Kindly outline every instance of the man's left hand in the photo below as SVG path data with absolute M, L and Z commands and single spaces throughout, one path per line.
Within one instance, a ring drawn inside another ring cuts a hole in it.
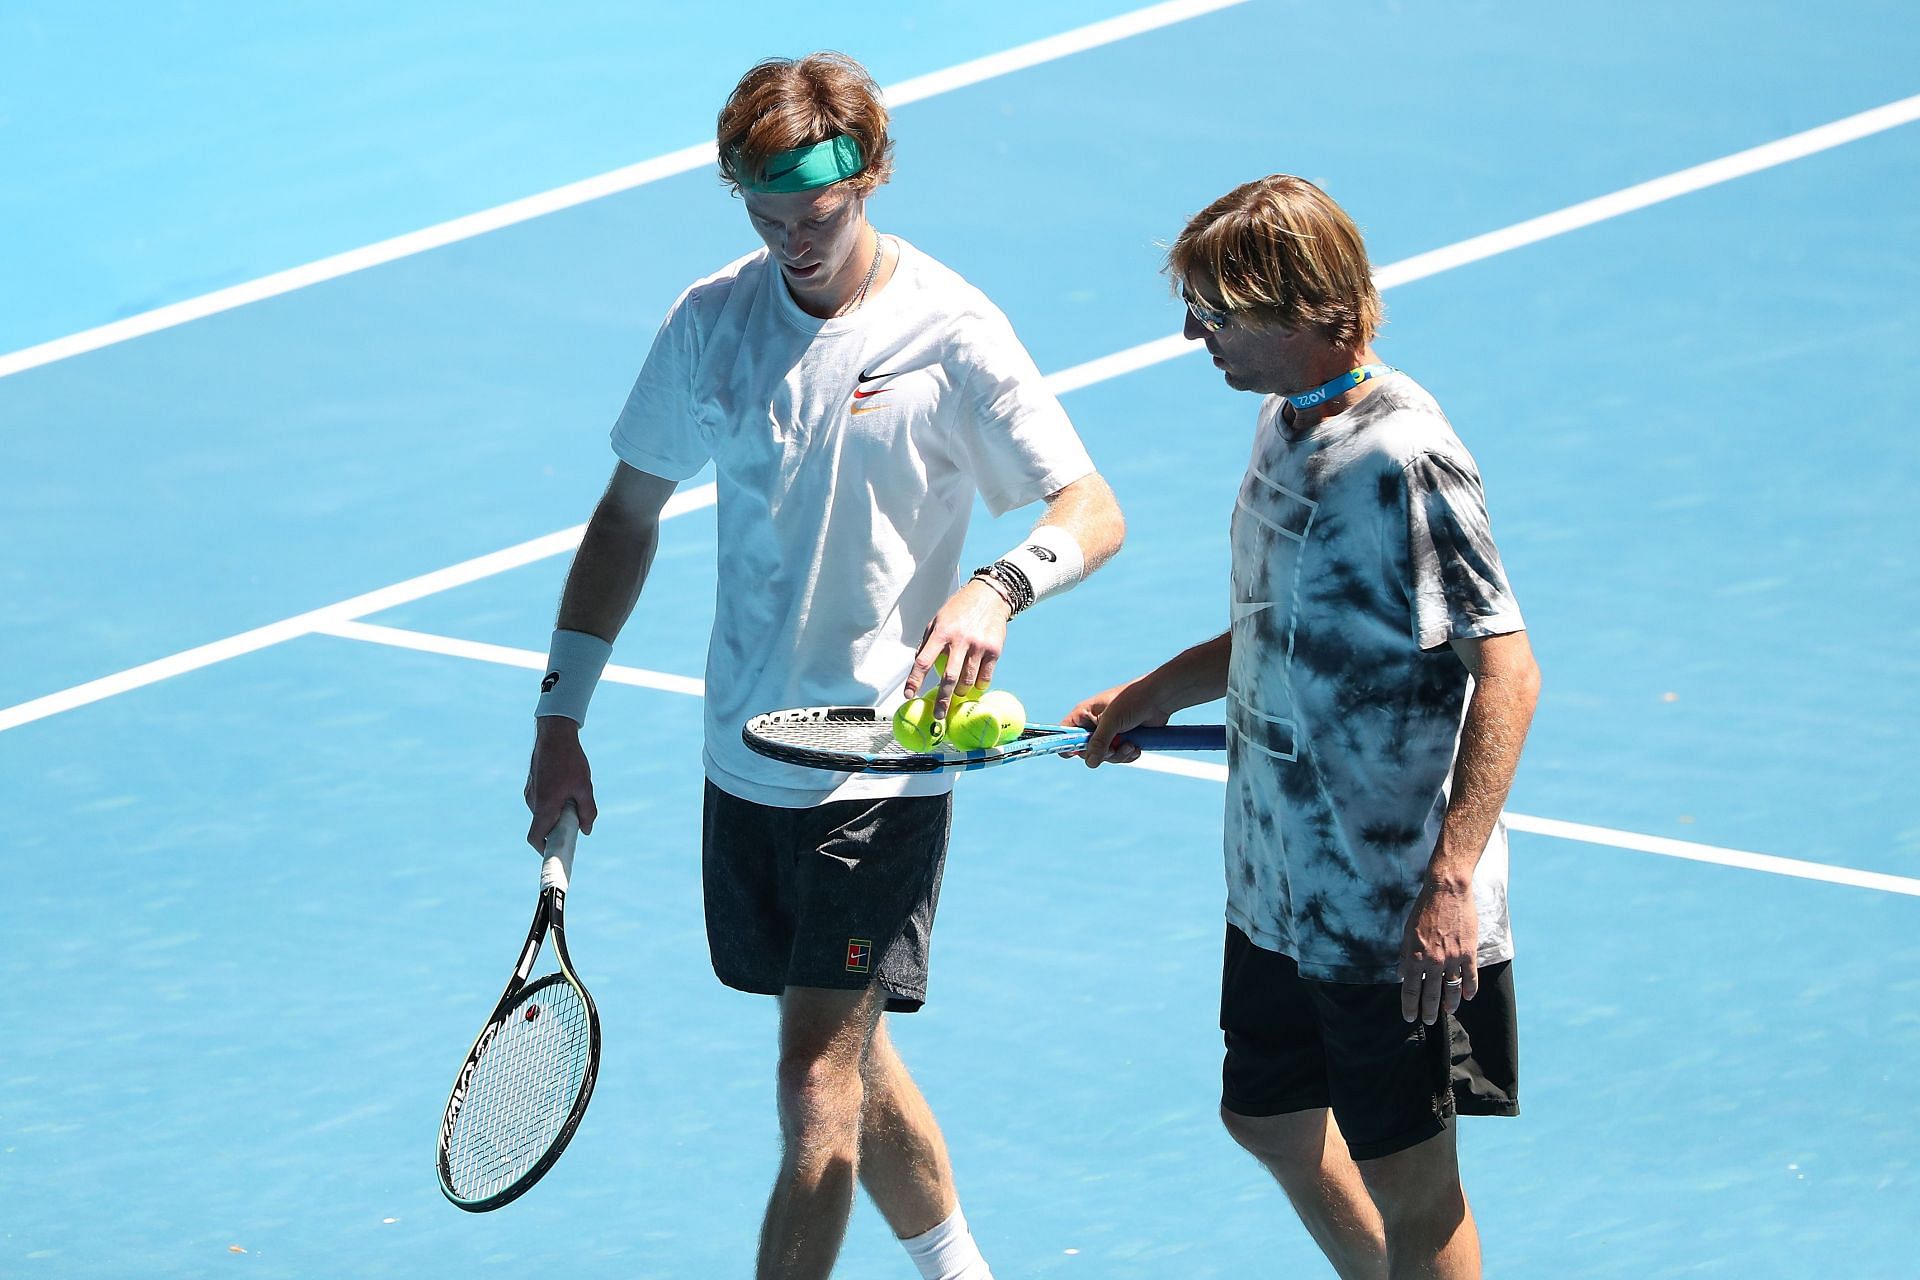
M 1477 994 L 1477 917 L 1470 884 L 1438 885 L 1430 881 L 1423 885 L 1405 929 L 1399 969 L 1402 988 L 1402 1009 L 1405 1020 L 1434 1024 L 1442 1007 L 1450 1014 L 1457 1010 L 1461 1001 Z

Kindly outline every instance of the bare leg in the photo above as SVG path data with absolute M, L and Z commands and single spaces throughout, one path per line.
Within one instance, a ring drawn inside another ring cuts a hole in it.
M 1389 1280 L 1478 1280 L 1482 1273 L 1478 1231 L 1459 1179 L 1455 1130 L 1451 1128 L 1409 1149 L 1357 1166 L 1385 1224 Z
M 883 1014 L 869 1042 L 865 1068 L 865 1099 L 861 1116 L 860 1181 L 898 1238 L 909 1239 L 925 1233 L 951 1216 L 957 1205 L 950 1162 L 944 1140 L 931 1111 L 891 1043 Z
M 1268 1117 L 1244 1117 L 1223 1108 L 1221 1117 L 1232 1137 L 1262 1163 L 1281 1185 L 1302 1222 L 1342 1280 L 1385 1280 L 1389 1276 L 1387 1240 L 1382 1216 L 1327 1109 L 1316 1109 Z
M 762 1229 L 758 1265 L 759 1280 L 825 1280 L 838 1256 L 849 1215 L 859 1157 L 864 1089 L 862 1063 L 881 1005 L 879 989 L 860 991 L 790 988 L 782 995 L 778 1076 L 779 1114 L 784 1145 L 783 1158 Z

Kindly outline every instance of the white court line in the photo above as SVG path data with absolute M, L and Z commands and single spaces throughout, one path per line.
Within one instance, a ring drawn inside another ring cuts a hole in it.
M 1434 273 L 1575 228 L 1682 193 L 1667 184 L 1686 175 L 1715 174 L 1711 181 L 1724 181 L 1809 152 L 1807 138 L 1831 147 L 1920 116 L 1920 95 L 1769 144 L 1601 198 L 1389 265 L 1380 272 L 1390 285 Z M 310 632 L 316 621 L 357 617 L 391 605 L 387 603 L 358 607 L 360 602 L 383 599 L 384 593 L 376 592 L 63 691 L 0 710 L 1 731 Z M 1047 385 L 1059 395 L 1154 364 L 1196 347 L 1174 335 L 1049 375 Z M 451 575 L 505 556 L 497 572 L 572 548 L 581 534 L 579 526 L 440 572 Z M 429 575 L 385 590 L 402 593 L 437 576 Z M 449 587 L 487 575 L 481 572 L 445 582 Z M 1634 192 L 1662 193 L 1622 202 L 1619 198 Z M 540 545 L 548 549 L 516 560 L 514 556 Z M 673 514 L 673 505 L 689 495 L 676 495 L 665 514 Z M 713 501 L 711 486 L 706 486 L 704 504 Z M 419 591 L 404 598 L 415 599 L 432 591 Z M 1549 223 L 1558 229 L 1548 233 L 1539 229 Z M 1741 158 L 1773 157 L 1762 163 Z M 1587 215 L 1605 208 L 1611 213 Z M 1461 249 L 1476 246 L 1470 255 Z
M 1920 880 L 1758 853 L 1736 850 L 1507 812 L 1503 815 L 1510 829 L 1554 838 L 1793 877 L 1920 897 Z M 314 627 L 315 632 L 394 647 L 537 671 L 545 670 L 547 655 L 538 651 L 508 647 L 354 621 L 338 621 Z M 704 696 L 702 680 L 663 672 L 609 664 L 602 680 L 695 696 Z M 1224 784 L 1226 766 L 1173 755 L 1147 754 L 1130 767 Z
M 652 159 L 273 274 L 0 356 L 0 378 L 422 253 L 713 164 L 716 159 L 715 143 L 711 139 Z M 1243 0 L 1171 0 L 925 75 L 908 79 L 882 91 L 892 108 L 935 96 L 1247 2 Z
M 1505 818 L 1512 829 L 1548 837 L 1603 845 L 1662 856 L 1742 868 L 1780 875 L 1920 897 L 1920 879 L 1892 875 L 1658 837 L 1617 831 L 1581 824 L 1508 813 Z
M 1771 142 L 1405 259 L 1375 270 L 1376 286 L 1383 290 L 1424 278 L 1785 163 L 1920 119 L 1920 94 Z M 1177 334 L 1155 340 L 1055 373 L 1049 383 L 1059 394 L 1157 364 L 1202 348 Z
M 1811 880 L 1920 897 L 1920 879 L 1899 876 L 1684 841 L 1507 812 L 1502 815 L 1509 829 L 1565 840 Z M 1151 771 L 1224 783 L 1228 774 L 1224 765 L 1163 755 L 1144 755 L 1135 766 Z
M 541 672 L 547 670 L 547 653 L 486 643 L 349 620 L 337 620 L 312 628 L 317 633 L 415 651 L 450 656 Z M 700 697 L 704 697 L 704 683 L 700 679 L 610 663 L 603 671 L 602 681 Z
M 64 690 L 0 710 L 0 732 L 305 635 L 542 560 L 576 547 L 586 527 L 581 524 L 443 569 Z M 668 517 L 713 504 L 716 493 L 713 484 L 672 495 L 662 513 Z

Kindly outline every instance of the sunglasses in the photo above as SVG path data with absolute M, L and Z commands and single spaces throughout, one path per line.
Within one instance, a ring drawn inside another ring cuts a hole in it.
M 1183 283 L 1180 290 L 1180 295 L 1190 315 L 1205 329 L 1210 332 L 1218 332 L 1227 324 L 1230 313 L 1225 310 L 1212 308 L 1195 299 Z

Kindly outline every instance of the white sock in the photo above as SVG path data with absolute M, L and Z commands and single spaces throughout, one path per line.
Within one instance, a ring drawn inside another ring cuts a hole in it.
M 971 1234 L 963 1214 L 958 1205 L 947 1219 L 924 1234 L 901 1241 L 924 1280 L 992 1280 L 992 1274 Z

